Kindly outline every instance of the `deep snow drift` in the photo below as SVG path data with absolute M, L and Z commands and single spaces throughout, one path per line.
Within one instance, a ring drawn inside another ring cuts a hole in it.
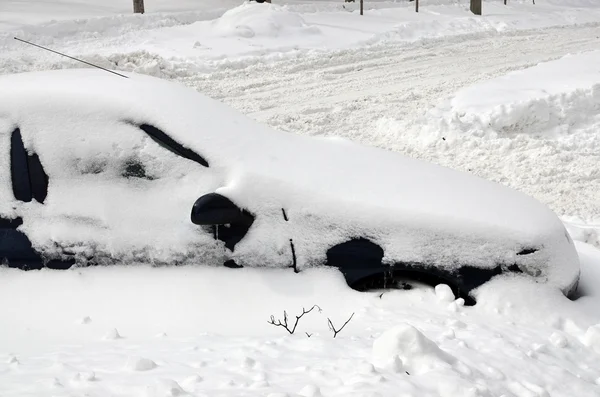
M 379 293 L 360 293 L 347 289 L 340 273 L 319 268 L 296 274 L 289 270 L 230 269 L 201 267 L 151 268 L 143 266 L 91 268 L 74 271 L 40 271 L 24 273 L 13 270 L 0 270 L 0 336 L 0 393 L 5 396 L 43 396 L 53 394 L 104 396 L 171 396 L 189 394 L 195 396 L 392 396 L 399 394 L 438 397 L 472 396 L 477 397 L 512 396 L 595 397 L 598 392 L 600 338 L 598 334 L 600 294 L 597 266 L 600 256 L 594 248 L 578 243 L 587 282 L 586 296 L 573 303 L 555 291 L 533 283 L 517 284 L 500 280 L 482 288 L 477 307 L 465 307 L 443 288 Z M 270 316 L 283 321 L 283 310 L 288 312 L 291 328 L 303 307 L 307 310 L 316 303 L 321 307 L 303 317 L 293 335 L 268 323 Z M 354 312 L 352 319 L 335 339 L 328 327 L 328 317 L 338 331 Z

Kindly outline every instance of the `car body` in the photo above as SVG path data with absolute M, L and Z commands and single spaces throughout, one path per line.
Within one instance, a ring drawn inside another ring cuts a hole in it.
M 526 277 L 553 285 L 570 295 L 579 280 L 579 261 L 573 244 L 560 219 L 542 203 L 512 189 L 462 172 L 338 138 L 316 138 L 272 130 L 189 88 L 149 76 L 130 74 L 125 78 L 90 68 L 0 76 L 0 148 L 1 152 L 0 211 L 2 234 L 0 254 L 11 267 L 32 268 L 117 263 L 192 264 L 270 267 L 289 267 L 297 271 L 316 266 L 338 266 L 350 285 L 358 289 L 368 288 L 391 276 L 402 275 L 451 284 L 457 294 L 470 300 L 470 292 L 494 276 Z

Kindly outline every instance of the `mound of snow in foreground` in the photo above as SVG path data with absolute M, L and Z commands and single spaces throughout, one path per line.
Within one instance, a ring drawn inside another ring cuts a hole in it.
M 479 397 L 508 396 L 597 397 L 600 385 L 600 311 L 600 251 L 583 243 L 577 244 L 583 265 L 582 298 L 573 302 L 549 287 L 524 281 L 499 279 L 481 288 L 477 306 L 469 307 L 447 295 L 444 288 L 361 294 L 348 288 L 337 270 L 315 269 L 295 274 L 289 270 L 234 269 L 201 267 L 150 268 L 145 266 L 101 267 L 64 271 L 19 271 L 0 268 L 0 395 L 8 397 L 60 395 L 119 396 L 262 396 L 376 396 Z M 281 321 L 286 310 L 291 328 L 303 310 L 320 305 L 300 319 L 294 335 L 268 323 L 271 315 Z M 335 338 L 328 327 L 328 318 L 338 331 L 354 312 L 352 319 Z

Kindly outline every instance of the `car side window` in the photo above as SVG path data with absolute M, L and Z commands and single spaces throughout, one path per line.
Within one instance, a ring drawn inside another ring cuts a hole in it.
M 37 200 L 38 202 L 43 203 L 47 196 L 48 190 L 49 179 L 47 175 L 44 170 L 38 155 L 34 153 L 34 154 L 27 156 L 28 162 L 29 175 L 30 181 L 33 198 Z
M 28 154 L 24 146 L 20 130 L 17 128 L 12 132 L 11 139 L 10 159 L 11 161 L 11 177 L 13 193 L 16 199 L 23 202 L 30 202 L 33 198 L 42 204 L 47 197 L 48 185 L 49 179 L 43 168 L 40 160 L 37 154 Z
M 192 150 L 177 142 L 161 130 L 156 127 L 149 124 L 142 124 L 137 126 L 148 135 L 153 140 L 161 146 L 175 154 L 195 162 L 203 166 L 208 168 L 209 166 L 208 162 L 201 156 Z
M 30 202 L 33 198 L 29 177 L 27 155 L 22 139 L 21 134 L 19 129 L 15 129 L 12 133 L 11 138 L 11 147 L 10 151 L 11 165 L 11 177 L 13 193 L 17 200 L 25 202 Z

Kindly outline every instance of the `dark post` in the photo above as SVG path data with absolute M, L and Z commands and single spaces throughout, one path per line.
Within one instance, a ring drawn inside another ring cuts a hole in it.
M 471 0 L 470 3 L 470 10 L 476 15 L 482 15 L 482 0 Z
M 360 0 L 360 15 L 363 15 L 363 0 Z
M 144 14 L 145 11 L 144 6 L 144 0 L 133 0 L 133 3 L 134 13 L 139 13 Z
M 415 7 L 417 14 L 419 11 L 419 0 L 414 1 L 416 2 L 416 7 L 415 5 L 416 9 Z

